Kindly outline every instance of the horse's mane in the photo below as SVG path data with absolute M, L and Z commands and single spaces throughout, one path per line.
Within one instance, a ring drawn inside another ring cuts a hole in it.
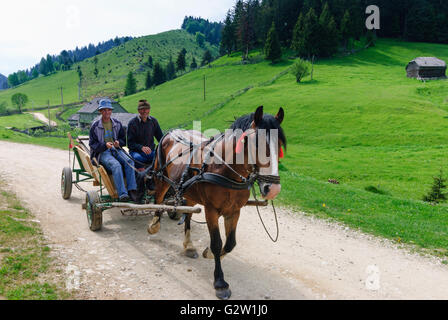
M 275 117 L 269 114 L 263 114 L 262 120 L 257 129 L 266 129 L 267 133 L 271 129 L 278 129 L 278 138 L 283 144 L 286 150 L 286 137 L 283 130 Z M 244 115 L 234 121 L 230 128 L 233 130 L 240 129 L 244 131 L 248 130 L 250 127 L 254 118 L 254 113 Z

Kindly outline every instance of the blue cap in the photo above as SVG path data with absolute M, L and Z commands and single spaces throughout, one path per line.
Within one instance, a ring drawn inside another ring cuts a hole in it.
M 101 101 L 100 99 L 98 110 L 106 109 L 110 109 L 113 110 L 112 104 L 110 100 L 108 99 L 102 99 Z

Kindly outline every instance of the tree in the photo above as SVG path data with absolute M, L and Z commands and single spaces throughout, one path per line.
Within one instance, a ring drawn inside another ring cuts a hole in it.
M 213 60 L 213 58 L 210 51 L 208 50 L 207 49 L 204 53 L 203 58 L 201 64 L 203 67 L 206 64 L 210 64 Z
M 48 73 L 50 73 L 54 72 L 54 65 L 52 57 L 48 54 L 47 55 L 46 59 L 47 69 Z
M 320 34 L 321 41 L 319 42 L 320 46 L 318 55 L 324 57 L 329 57 L 336 53 L 338 48 L 338 42 L 339 44 L 338 38 L 339 36 L 335 21 L 330 11 L 327 1 L 324 5 L 322 12 L 319 19 L 320 28 L 321 36 Z
M 149 71 L 147 71 L 145 81 L 145 89 L 150 89 L 152 86 L 151 72 Z
M 77 69 L 78 77 L 79 75 L 79 80 L 81 83 L 83 76 L 83 75 L 80 65 L 78 65 Z
M 44 75 L 45 77 L 48 73 L 48 66 L 46 62 L 45 58 L 42 57 L 39 65 L 39 73 Z
M 170 58 L 166 68 L 166 78 L 168 81 L 174 79 L 176 76 L 176 72 L 174 62 L 173 63 L 172 58 L 170 55 Z
M 341 21 L 340 33 L 343 44 L 345 49 L 348 49 L 348 44 L 350 39 L 353 35 L 353 29 L 350 16 L 350 11 L 346 10 L 343 17 Z
M 275 24 L 276 23 L 272 22 L 272 25 L 268 33 L 266 41 L 264 50 L 266 59 L 271 61 L 273 63 L 280 59 L 282 55 L 281 48 L 277 33 L 275 28 Z
M 125 96 L 131 95 L 137 92 L 137 83 L 135 78 L 134 77 L 132 72 L 129 72 L 128 74 L 126 83 L 125 88 Z
M 152 69 L 153 67 L 153 59 L 151 55 L 149 55 L 148 60 L 148 67 Z
M 165 82 L 166 80 L 166 74 L 159 62 L 156 62 L 154 66 L 153 73 L 153 84 L 155 85 L 159 85 Z
M 11 98 L 11 100 L 12 104 L 18 107 L 20 113 L 22 113 L 22 109 L 26 104 L 28 102 L 28 98 L 27 95 L 20 93 L 15 93 Z
M 439 174 L 440 175 L 433 177 L 433 184 L 429 193 L 423 197 L 423 201 L 427 202 L 438 203 L 446 200 L 447 198 L 447 193 L 442 192 L 446 189 L 446 178 L 443 177 L 443 172 L 441 168 Z
M 199 46 L 199 47 L 203 48 L 205 43 L 205 38 L 204 34 L 200 32 L 196 32 L 195 39 L 196 37 L 196 41 Z
M 183 50 L 179 52 L 176 62 L 176 65 L 177 71 L 185 71 L 186 65 L 185 54 Z
M 301 11 L 298 18 L 293 31 L 293 35 L 292 39 L 291 48 L 292 49 L 299 55 L 303 52 L 305 51 L 303 47 L 304 45 L 304 41 L 303 36 L 304 38 L 303 32 L 304 26 L 303 28 L 304 22 L 304 17 L 302 12 Z
M 299 58 L 299 60 L 295 62 L 291 68 L 291 74 L 293 74 L 296 78 L 296 82 L 299 83 L 305 77 L 309 75 L 310 75 L 310 63 L 306 61 Z
M 197 63 L 195 59 L 195 57 L 193 57 L 192 62 L 190 66 L 191 70 L 192 68 L 193 70 L 197 68 Z

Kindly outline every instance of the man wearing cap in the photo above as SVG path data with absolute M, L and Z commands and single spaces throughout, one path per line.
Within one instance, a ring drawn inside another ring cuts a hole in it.
M 135 174 L 133 170 L 134 162 L 119 148 L 125 145 L 125 131 L 120 121 L 111 117 L 113 108 L 110 99 L 100 99 L 98 111 L 101 113 L 101 118 L 93 122 L 90 130 L 89 139 L 89 144 L 91 152 L 90 156 L 93 163 L 99 163 L 112 172 L 114 182 L 120 201 L 129 201 L 131 197 L 134 202 L 137 198 L 136 191 L 137 188 L 136 183 Z M 123 174 L 123 168 L 126 175 L 127 189 L 125 186 Z
M 148 164 L 152 164 L 155 153 L 155 147 L 154 138 L 160 141 L 163 135 L 162 131 L 156 119 L 149 115 L 150 111 L 150 104 L 145 100 L 140 100 L 138 104 L 138 111 L 139 115 L 130 121 L 128 127 L 128 146 L 130 151 L 130 155 L 137 161 L 136 167 L 142 170 L 143 165 L 140 163 Z

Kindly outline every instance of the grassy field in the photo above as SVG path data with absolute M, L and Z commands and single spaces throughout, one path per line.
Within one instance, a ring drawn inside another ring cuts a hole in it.
M 3 189 L 0 189 L 0 298 L 5 298 L 11 300 L 53 300 L 70 298 L 70 294 L 64 288 L 64 284 L 59 276 L 62 272 L 55 264 L 49 256 L 51 250 L 46 244 L 39 226 L 36 222 L 33 221 L 33 217 L 27 209 L 23 207 L 14 196 Z M 0 180 L 0 185 L 4 184 Z
M 64 72 L 58 72 L 45 77 L 38 78 L 12 89 L 0 91 L 0 105 L 5 102 L 7 107 L 12 109 L 11 96 L 18 92 L 27 94 L 29 99 L 26 108 L 30 109 L 33 105 L 38 106 L 46 106 L 49 99 L 51 105 L 57 105 L 61 103 L 60 87 L 63 86 L 63 93 L 64 103 L 71 103 L 79 101 L 78 92 L 78 85 L 79 79 L 76 71 L 79 64 L 83 74 L 82 95 L 84 100 L 89 100 L 94 96 L 117 96 L 123 94 L 127 75 L 132 70 L 136 78 L 139 90 L 144 89 L 146 71 L 151 70 L 146 64 L 150 54 L 155 62 L 160 62 L 164 68 L 171 57 L 174 63 L 181 48 L 187 49 L 186 59 L 188 72 L 193 56 L 200 65 L 204 51 L 209 49 L 214 57 L 219 52 L 217 48 L 206 43 L 205 48 L 200 48 L 195 41 L 195 37 L 184 30 L 173 30 L 158 34 L 136 38 L 97 56 L 98 60 L 97 67 L 99 72 L 96 78 L 93 72 L 94 68 L 93 57 L 73 65 L 72 70 Z

